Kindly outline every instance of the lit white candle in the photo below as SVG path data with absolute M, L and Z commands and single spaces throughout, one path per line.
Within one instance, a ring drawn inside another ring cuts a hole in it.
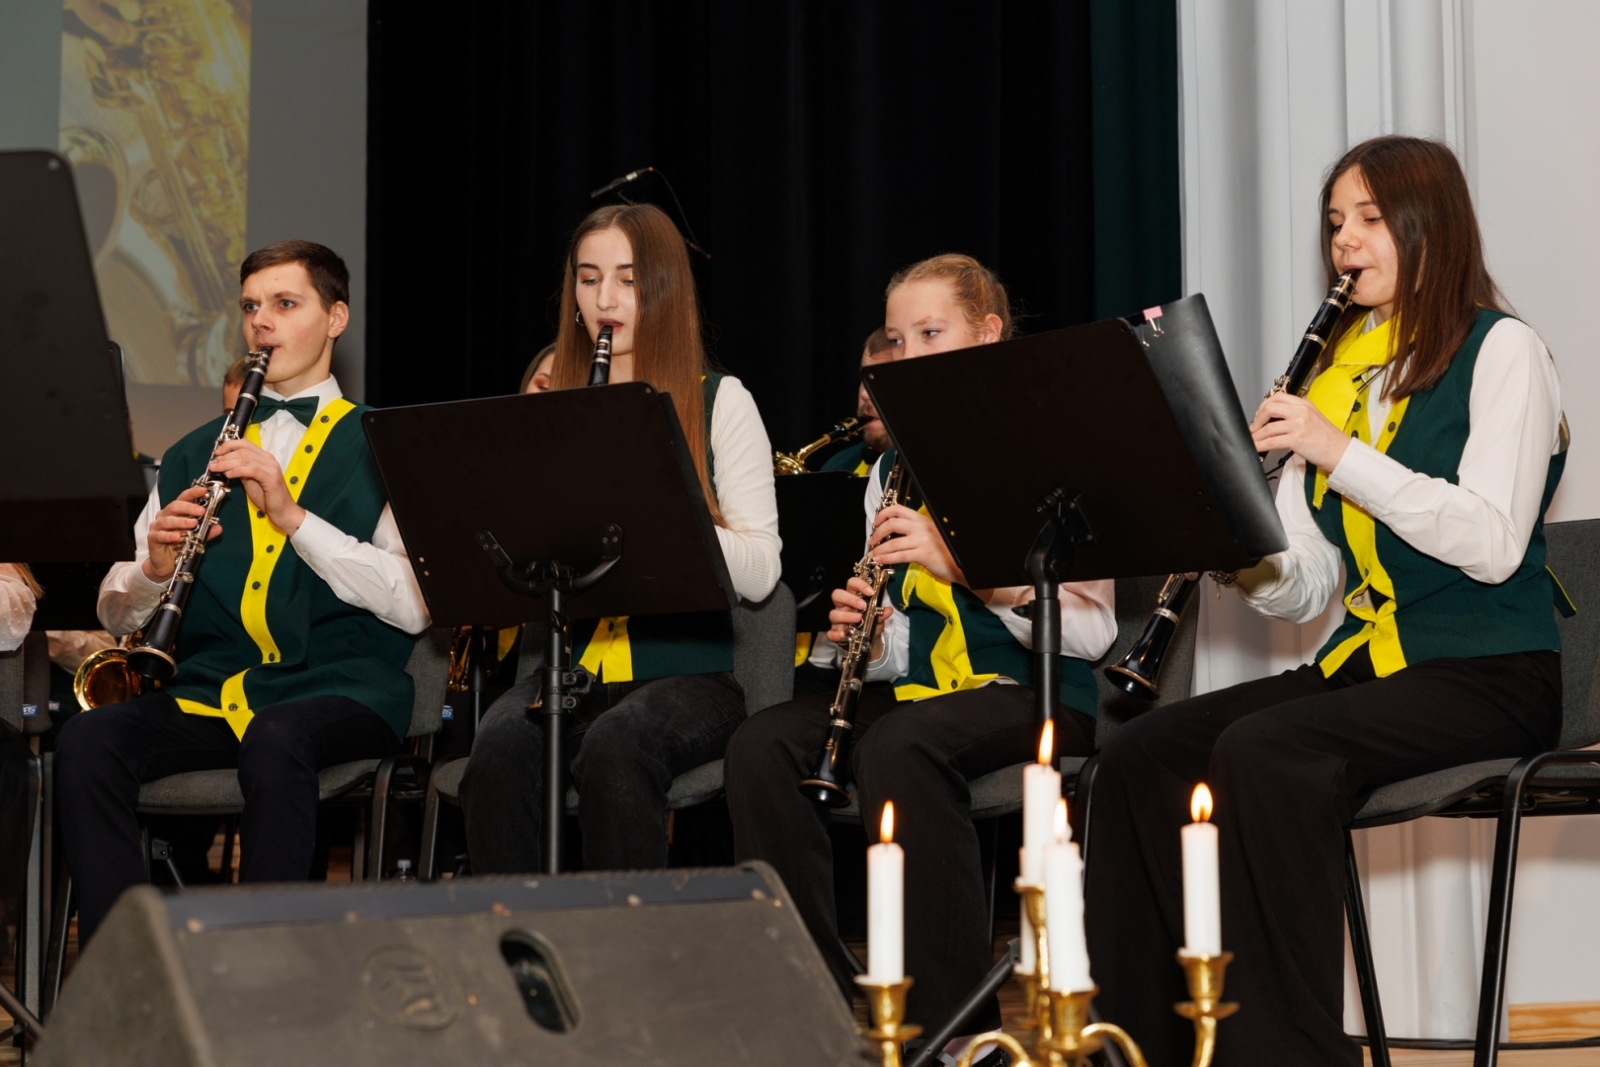
M 869 847 L 867 859 L 868 891 L 868 981 L 877 984 L 893 984 L 904 980 L 904 929 L 903 906 L 904 858 L 902 847 L 893 843 L 894 813 L 892 802 L 885 802 L 880 827 L 880 843 Z
M 1191 801 L 1192 823 L 1181 829 L 1184 901 L 1185 952 L 1191 955 L 1215 956 L 1221 954 L 1220 888 L 1219 884 L 1218 829 L 1209 821 L 1213 808 L 1213 800 L 1208 787 L 1203 783 L 1196 786 Z
M 1054 842 L 1045 848 L 1045 899 L 1050 958 L 1050 989 L 1059 992 L 1083 992 L 1095 988 L 1090 974 L 1083 915 L 1082 878 L 1083 866 L 1077 844 L 1067 841 L 1066 803 L 1061 799 L 1056 810 Z
M 1029 884 L 1041 884 L 1043 880 L 1043 849 L 1053 841 L 1053 820 L 1057 803 L 1061 798 L 1061 774 L 1053 767 L 1054 753 L 1054 735 L 1053 722 L 1047 720 L 1041 731 L 1037 762 L 1023 768 L 1023 848 L 1020 867 L 1022 880 Z
M 1024 904 L 1019 908 L 1020 916 L 1020 928 L 1019 932 L 1020 952 L 1019 963 L 1015 969 L 1018 974 L 1034 974 L 1036 967 L 1036 954 L 1032 924 L 1028 916 L 1026 905 Z M 1019 851 L 1019 872 L 1025 868 L 1027 849 L 1022 847 Z

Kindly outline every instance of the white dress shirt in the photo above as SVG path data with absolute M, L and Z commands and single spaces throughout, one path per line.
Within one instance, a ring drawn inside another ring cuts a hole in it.
M 1469 578 L 1494 585 L 1505 581 L 1520 567 L 1540 511 L 1550 458 L 1560 450 L 1561 390 L 1553 361 L 1537 333 L 1517 319 L 1502 319 L 1486 334 L 1475 366 L 1469 401 L 1471 430 L 1462 453 L 1456 483 L 1416 472 L 1354 438 L 1328 480 L 1328 488 L 1361 508 L 1416 550 L 1461 569 Z M 1282 472 L 1275 503 L 1289 538 L 1290 548 L 1267 557 L 1272 577 L 1241 596 L 1260 613 L 1298 623 L 1312 622 L 1339 593 L 1340 553 L 1315 523 L 1305 492 L 1305 462 L 1293 455 Z M 1367 409 L 1372 438 L 1376 441 L 1392 405 L 1382 398 L 1384 370 L 1369 385 Z M 1329 496 L 1323 506 L 1338 506 Z
M 379 619 L 407 633 L 421 633 L 431 620 L 389 505 L 385 504 L 370 542 L 362 542 L 309 511 L 290 541 L 300 558 L 327 583 L 339 600 L 372 613 Z M 136 561 L 115 563 L 100 586 L 98 616 L 111 634 L 125 634 L 143 627 L 158 605 L 166 583 L 153 583 L 146 578 L 141 565 L 148 556 L 148 530 L 161 508 L 158 488 L 153 490 L 135 526 Z M 259 423 L 261 446 L 286 468 L 306 429 L 291 413 L 281 410 Z M 331 377 L 288 398 L 263 388 L 263 396 L 278 399 L 318 398 L 318 410 L 343 395 L 335 379 Z M 251 537 L 248 528 L 236 532 L 226 527 L 220 536 Z M 243 493 L 245 488 L 235 481 L 232 492 Z
M 772 460 L 773 450 L 753 397 L 736 377 L 723 376 L 716 394 L 710 425 L 710 444 L 713 455 L 713 489 L 726 525 L 715 528 L 736 592 L 742 600 L 761 601 L 771 593 L 781 576 L 781 552 Z
M 1117 630 L 1114 606 L 1114 581 L 1107 580 L 1062 584 L 1057 588 L 1061 609 L 1061 655 L 1092 662 L 1104 655 L 1115 641 Z M 883 653 L 867 666 L 866 681 L 892 681 L 910 672 L 910 627 L 904 611 L 894 604 L 895 610 L 883 624 Z M 1030 585 L 994 589 L 986 606 L 1025 648 L 1032 648 L 1032 620 L 1016 614 L 1016 608 L 1034 601 L 1034 588 Z M 878 472 L 882 457 L 873 465 L 864 497 L 866 533 L 869 541 L 883 492 Z M 836 666 L 840 649 L 824 636 L 819 636 L 809 662 L 827 669 Z
M 0 564 L 0 652 L 7 652 L 19 648 L 30 629 L 36 605 L 36 598 L 15 564 Z

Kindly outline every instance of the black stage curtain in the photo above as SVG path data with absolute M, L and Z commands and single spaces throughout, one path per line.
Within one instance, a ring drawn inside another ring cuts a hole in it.
M 883 287 L 893 270 L 937 251 L 969 252 L 1001 273 L 1030 333 L 1124 313 L 1180 295 L 1175 13 L 1169 0 L 921 0 L 917 3 L 715 0 L 427 5 L 371 0 L 367 399 L 388 406 L 512 392 L 530 357 L 553 336 L 564 249 L 572 226 L 597 204 L 587 192 L 618 175 L 650 164 L 666 173 L 709 260 L 694 256 L 713 357 L 755 393 L 776 448 L 793 448 L 853 409 L 861 341 L 881 322 Z M 650 175 L 623 190 L 682 219 L 661 179 Z

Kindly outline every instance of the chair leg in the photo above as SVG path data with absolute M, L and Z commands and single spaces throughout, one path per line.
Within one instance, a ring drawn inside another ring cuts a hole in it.
M 41 1017 L 47 1019 L 59 997 L 64 975 L 64 965 L 71 920 L 76 907 L 75 888 L 70 874 L 63 872 L 60 877 L 56 888 L 41 1000 Z
M 1473 1062 L 1474 1067 L 1495 1067 L 1497 1061 L 1507 953 L 1517 853 L 1519 845 L 1522 798 L 1524 787 L 1549 754 L 1525 759 L 1514 767 L 1507 778 L 1497 825 Z
M 1090 756 L 1080 770 L 1074 788 L 1074 795 L 1081 812 L 1081 833 L 1080 850 L 1086 878 L 1087 865 L 1089 857 L 1090 833 L 1092 821 L 1092 791 L 1098 765 L 1098 754 Z
M 359 882 L 365 880 L 366 865 L 366 837 L 371 813 L 369 809 L 357 809 L 351 857 L 351 882 Z
M 987 850 L 985 879 L 986 887 L 988 923 L 988 943 L 992 945 L 994 940 L 996 908 L 997 872 L 999 855 L 1000 819 L 989 819 L 990 827 L 989 847 Z
M 1345 868 L 1346 910 L 1355 965 L 1368 1038 L 1372 1067 L 1390 1067 L 1391 1060 L 1388 1048 L 1371 944 L 1351 832 L 1345 830 Z
M 426 883 L 437 879 L 437 839 L 441 802 L 436 783 L 430 775 L 423 812 L 423 825 L 420 846 L 419 867 L 419 881 Z
M 224 884 L 231 884 L 235 882 L 234 857 L 238 831 L 238 817 L 230 816 L 225 819 L 224 826 L 224 838 L 220 874 Z
M 391 756 L 381 761 L 375 773 L 373 791 L 370 825 L 370 840 L 369 845 L 370 859 L 366 873 L 366 880 L 380 880 L 384 877 L 383 854 L 387 823 L 388 803 L 392 780 L 397 760 Z

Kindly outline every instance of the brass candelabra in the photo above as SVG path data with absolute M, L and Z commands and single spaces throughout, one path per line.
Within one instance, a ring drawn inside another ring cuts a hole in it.
M 1035 946 L 1033 972 L 1015 972 L 1025 994 L 1025 1027 L 1034 1031 L 1034 1049 L 1031 1054 L 1018 1040 L 998 1030 L 975 1037 L 958 1062 L 958 1067 L 970 1067 L 977 1051 L 988 1044 L 999 1044 L 1013 1056 L 1013 1067 L 1087 1067 L 1091 1056 L 1109 1042 L 1117 1046 L 1130 1067 L 1147 1067 L 1142 1051 L 1130 1035 L 1114 1024 L 1091 1021 L 1090 1005 L 1098 989 L 1064 992 L 1049 989 L 1050 961 L 1043 887 L 1018 880 L 1015 886 L 1030 921 Z M 1222 1002 L 1224 972 L 1233 954 L 1193 955 L 1180 951 L 1178 960 L 1185 970 L 1191 1000 L 1175 1005 L 1176 1012 L 1194 1022 L 1196 1038 L 1192 1067 L 1210 1067 L 1215 1051 L 1217 1021 L 1238 1011 L 1238 1004 Z M 906 992 L 912 979 L 888 985 L 856 979 L 869 993 L 869 1008 L 873 1026 L 864 1036 L 878 1044 L 883 1067 L 901 1067 L 901 1044 L 920 1033 L 920 1028 L 903 1024 Z

